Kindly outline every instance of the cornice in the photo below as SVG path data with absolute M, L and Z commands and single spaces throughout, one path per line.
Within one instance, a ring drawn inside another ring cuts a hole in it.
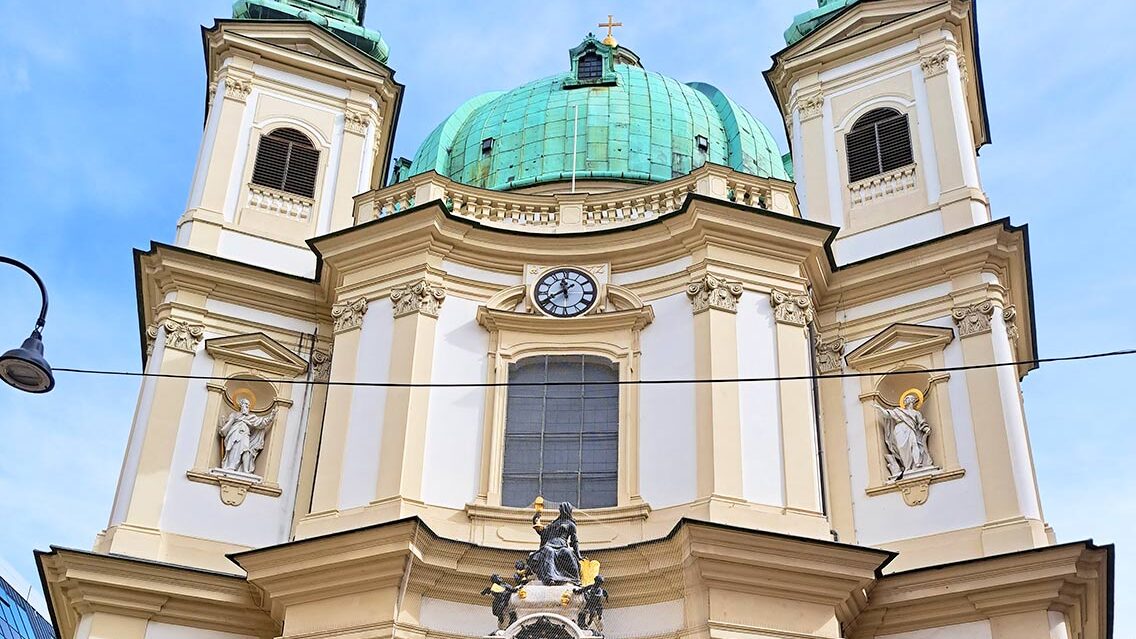
M 82 615 L 94 612 L 103 612 L 208 630 L 212 630 L 270 639 L 279 636 L 282 626 L 261 609 L 258 592 L 241 577 L 190 569 L 178 566 L 52 547 L 52 551 L 36 553 L 44 588 L 50 601 L 53 620 L 60 637 L 72 637 Z
M 549 317 L 542 315 L 490 309 L 483 306 L 478 308 L 477 317 L 478 323 L 490 332 L 503 331 L 514 331 L 547 335 L 560 335 L 573 336 L 617 330 L 642 330 L 654 320 L 654 310 L 649 306 L 630 310 L 588 314 L 580 317 L 568 319 Z

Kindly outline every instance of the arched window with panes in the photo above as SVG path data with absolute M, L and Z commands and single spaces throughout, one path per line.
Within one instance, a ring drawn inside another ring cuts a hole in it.
M 252 179 L 253 184 L 308 198 L 314 198 L 317 177 L 319 165 L 320 152 L 306 135 L 293 128 L 278 128 L 261 137 L 257 150 Z
M 587 355 L 557 355 L 526 358 L 510 365 L 506 417 L 502 504 L 509 507 L 528 507 L 539 495 L 549 503 L 568 502 L 583 508 L 613 507 L 617 505 L 619 407 L 619 365 L 604 358 Z
M 908 115 L 891 108 L 879 108 L 871 111 L 860 117 L 846 136 L 849 182 L 856 182 L 889 172 L 914 163 L 913 150 Z

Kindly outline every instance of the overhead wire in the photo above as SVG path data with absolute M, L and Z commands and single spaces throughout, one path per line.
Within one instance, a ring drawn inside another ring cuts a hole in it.
M 482 388 L 550 386 L 644 386 L 779 382 L 871 377 L 880 376 L 878 372 L 845 372 L 840 373 L 753 377 L 694 379 L 636 379 L 604 381 L 486 382 L 389 382 L 288 379 L 256 379 L 279 384 L 298 384 L 346 387 L 409 388 Z M 1136 348 L 1104 352 L 1057 357 L 932 368 L 919 368 L 917 372 L 930 373 L 946 373 L 1006 367 L 1037 366 L 1044 364 L 1093 360 L 1136 355 Z M 68 374 L 212 381 L 227 381 L 241 376 L 220 377 L 216 376 L 105 370 L 67 367 L 57 367 L 53 371 Z

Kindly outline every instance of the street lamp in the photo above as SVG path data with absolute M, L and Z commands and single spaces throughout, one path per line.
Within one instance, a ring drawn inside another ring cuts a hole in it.
M 55 384 L 51 368 L 43 356 L 44 348 L 42 340 L 42 333 L 48 307 L 48 297 L 43 281 L 30 267 L 12 258 L 0 256 L 0 263 L 10 264 L 28 273 L 35 281 L 39 287 L 42 299 L 41 311 L 31 334 L 20 347 L 8 351 L 0 357 L 0 378 L 13 387 L 29 393 L 45 393 L 51 390 Z

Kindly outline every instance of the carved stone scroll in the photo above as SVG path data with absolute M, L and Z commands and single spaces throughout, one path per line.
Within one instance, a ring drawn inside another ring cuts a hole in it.
M 1016 322 L 1017 320 L 1017 311 L 1015 305 L 1010 305 L 1005 308 L 1002 313 L 1003 320 L 1009 339 L 1016 342 L 1020 339 L 1020 332 Z
M 981 302 L 964 307 L 957 307 L 952 310 L 952 316 L 956 324 L 961 337 L 983 334 L 991 331 L 991 322 L 995 308 L 994 302 L 990 300 Z
M 315 381 L 325 382 L 330 379 L 332 357 L 331 353 L 327 353 L 317 350 L 312 352 L 311 364 Z
M 370 118 L 368 114 L 363 112 L 349 110 L 345 112 L 345 130 L 359 135 L 365 135 L 370 122 Z
M 774 310 L 775 320 L 779 322 L 804 327 L 813 321 L 814 315 L 811 298 L 808 294 L 787 292 L 775 289 L 771 292 L 770 300 Z
M 362 297 L 342 302 L 335 304 L 332 309 L 332 315 L 334 322 L 334 330 L 336 333 L 348 330 L 357 329 L 361 327 L 368 307 L 368 303 L 366 298 Z
M 170 318 L 163 320 L 148 327 L 147 336 L 151 342 L 148 349 L 152 352 L 152 340 L 156 340 L 160 328 L 165 330 L 165 343 L 166 347 L 193 353 L 201 342 L 204 335 L 204 326 L 200 324 L 195 324 Z
M 845 342 L 844 338 L 839 337 L 826 342 L 823 338 L 818 338 L 815 344 L 815 352 L 817 371 L 820 374 L 825 374 L 838 373 L 843 371 Z
M 712 309 L 736 313 L 739 300 L 744 290 L 740 282 L 726 280 L 712 274 L 707 274 L 703 277 L 689 284 L 687 293 L 691 300 L 694 314 Z
M 821 116 L 823 112 L 824 101 L 824 97 L 820 92 L 802 97 L 798 100 L 797 104 L 800 114 L 800 118 L 802 122 Z
M 950 52 L 946 51 L 941 51 L 921 58 L 921 67 L 926 77 L 932 77 L 946 72 L 950 59 Z
M 421 313 L 435 318 L 439 316 L 441 306 L 446 296 L 446 290 L 441 286 L 422 279 L 414 283 L 393 289 L 390 294 L 393 305 L 393 313 L 396 318 L 415 313 Z

